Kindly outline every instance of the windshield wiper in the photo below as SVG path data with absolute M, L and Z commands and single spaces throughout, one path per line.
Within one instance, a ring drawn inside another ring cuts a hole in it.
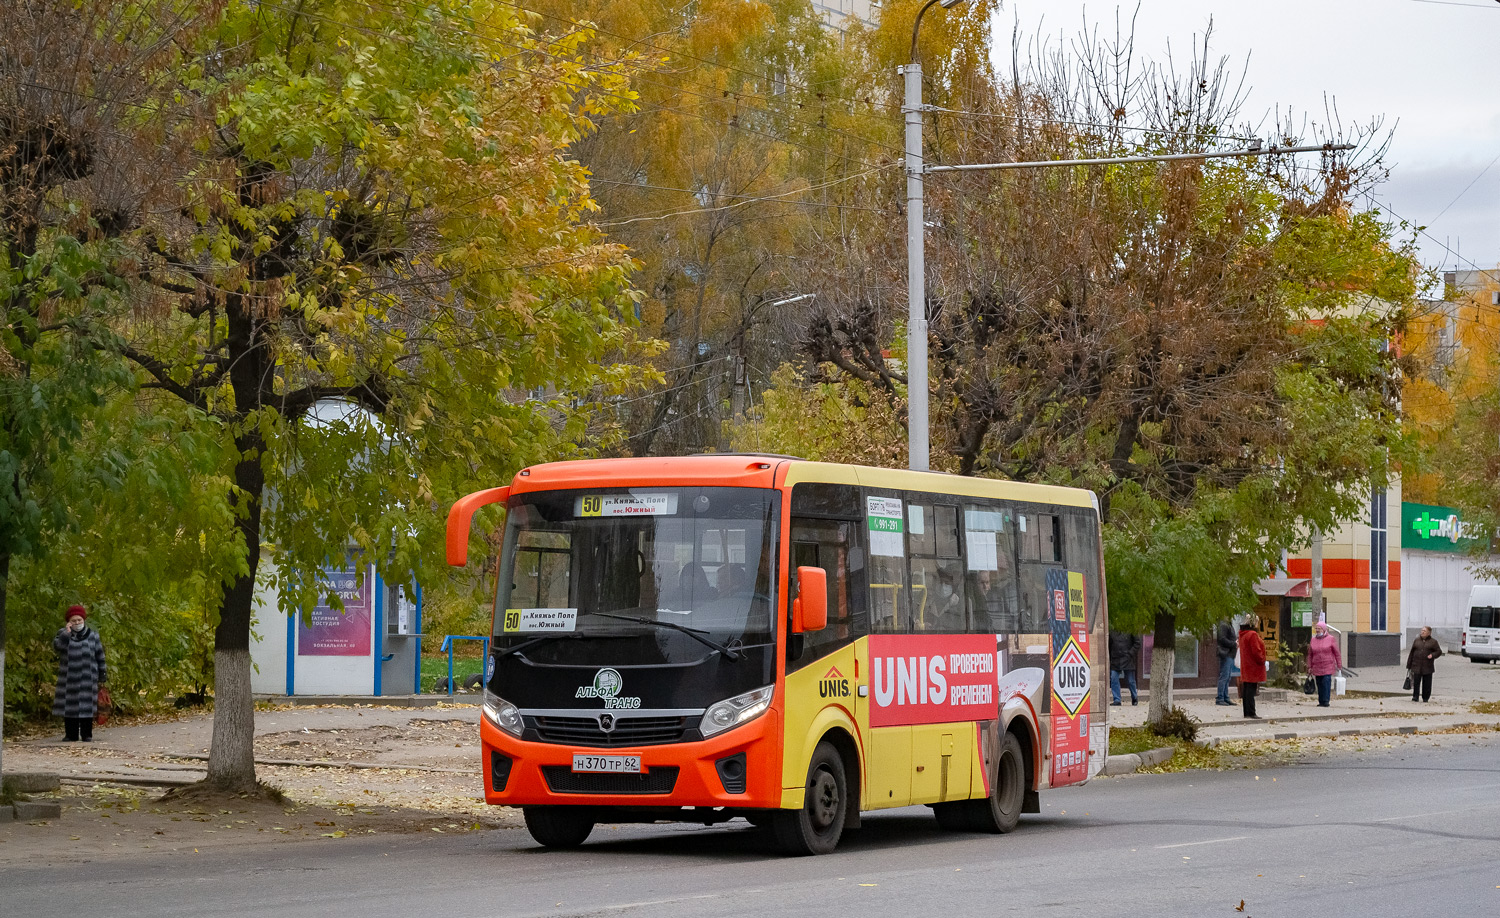
M 548 641 L 581 637 L 575 633 L 558 633 L 541 635 L 496 652 L 494 656 L 497 660 Z
M 719 652 L 729 661 L 737 661 L 740 657 L 739 652 L 706 636 L 709 632 L 671 622 L 636 616 L 631 616 L 600 612 L 592 612 L 587 614 L 665 628 L 684 633 L 708 647 Z

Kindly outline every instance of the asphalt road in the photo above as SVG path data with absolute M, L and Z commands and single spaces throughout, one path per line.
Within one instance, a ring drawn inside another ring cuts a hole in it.
M 924 807 L 871 815 L 832 857 L 789 859 L 770 854 L 763 837 L 740 821 L 713 828 L 672 825 L 600 827 L 583 850 L 544 852 L 521 829 L 447 836 L 380 837 L 274 845 L 207 854 L 48 865 L 0 872 L 0 913 L 17 916 L 355 916 L 359 918 L 449 916 L 708 915 L 1035 916 L 1382 916 L 1500 914 L 1500 736 L 1407 738 L 1396 749 L 1343 753 L 1290 767 L 1118 778 L 1043 795 L 1044 814 L 1025 817 L 1018 832 L 1005 837 L 943 834 Z

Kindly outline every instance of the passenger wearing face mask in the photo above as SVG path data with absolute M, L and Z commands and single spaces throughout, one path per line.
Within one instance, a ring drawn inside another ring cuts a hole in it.
M 962 631 L 964 627 L 964 609 L 962 599 L 952 580 L 946 574 L 938 577 L 936 602 L 937 620 L 935 630 L 942 632 Z
M 65 719 L 65 741 L 91 742 L 93 721 L 98 712 L 97 701 L 100 688 L 107 679 L 104 649 L 99 634 L 86 624 L 87 610 L 82 605 L 73 605 L 66 612 L 66 624 L 52 640 L 58 659 L 58 675 L 52 713 Z

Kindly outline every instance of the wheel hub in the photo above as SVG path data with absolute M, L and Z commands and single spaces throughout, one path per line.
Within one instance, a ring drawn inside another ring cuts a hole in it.
M 840 815 L 842 804 L 837 783 L 833 775 L 825 770 L 818 772 L 809 789 L 810 801 L 809 811 L 813 821 L 819 829 L 831 826 Z

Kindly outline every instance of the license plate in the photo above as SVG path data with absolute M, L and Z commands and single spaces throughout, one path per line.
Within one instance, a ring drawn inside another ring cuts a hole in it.
M 640 757 L 620 755 L 597 755 L 575 754 L 573 758 L 572 772 L 642 773 Z
M 1482 644 L 1489 643 L 1489 636 L 1477 636 L 1477 635 L 1472 638 L 1473 643 L 1478 644 Z

